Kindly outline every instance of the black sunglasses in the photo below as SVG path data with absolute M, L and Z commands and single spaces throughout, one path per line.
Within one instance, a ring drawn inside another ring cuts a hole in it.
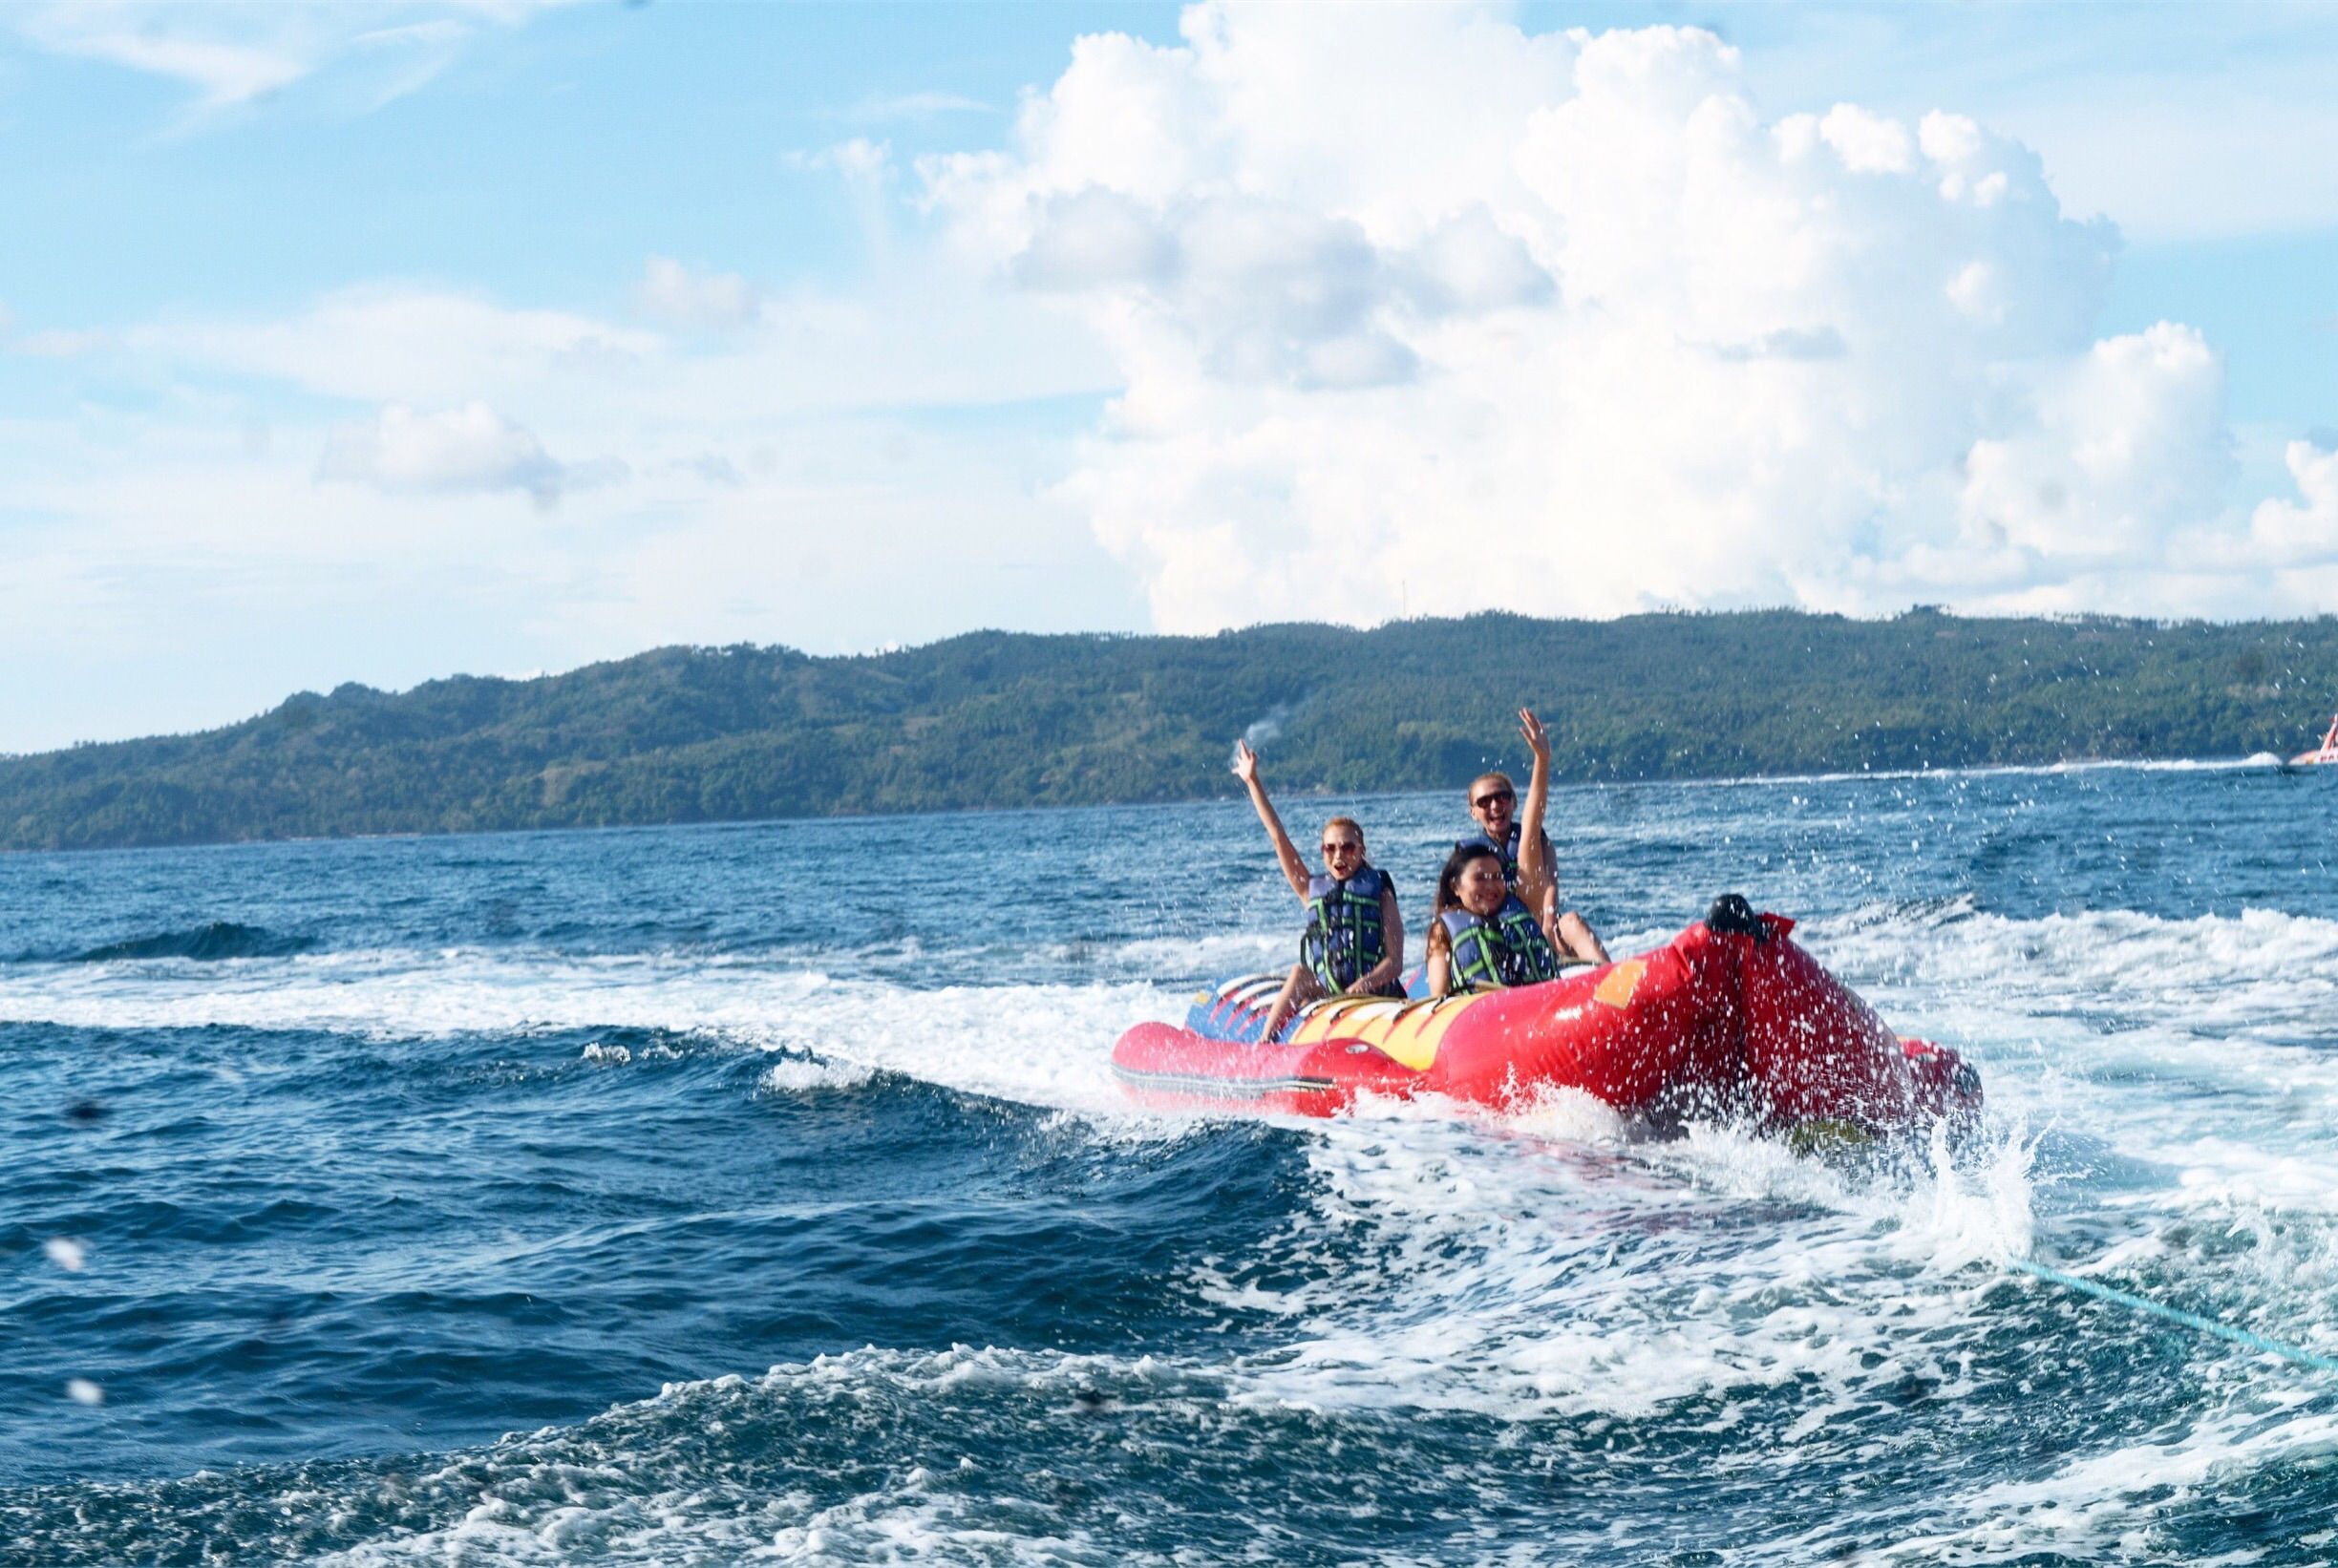
M 1515 792 L 1508 790 L 1490 793 L 1474 800 L 1472 805 L 1478 810 L 1488 809 L 1497 802 L 1515 801 Z

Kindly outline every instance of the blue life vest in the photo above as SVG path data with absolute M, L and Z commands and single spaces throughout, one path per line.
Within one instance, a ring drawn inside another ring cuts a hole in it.
M 1377 868 L 1364 866 L 1344 881 L 1323 872 L 1310 877 L 1307 898 L 1308 922 L 1302 945 L 1301 959 L 1328 992 L 1338 994 L 1386 959 L 1387 949 L 1382 911 L 1383 893 L 1393 893 L 1392 879 Z
M 1515 891 L 1520 876 L 1519 850 L 1521 839 L 1522 823 L 1514 820 L 1503 843 L 1498 844 L 1485 832 L 1477 832 L 1456 841 L 1455 848 L 1485 848 L 1500 858 L 1505 879 Z M 1555 876 L 1555 852 L 1548 835 L 1546 831 L 1541 835 L 1546 873 Z
M 1450 942 L 1449 992 L 1516 986 L 1554 979 L 1559 972 L 1558 954 L 1542 932 L 1533 913 L 1516 896 L 1510 896 L 1493 918 L 1480 917 L 1464 908 L 1450 909 L 1439 917 Z

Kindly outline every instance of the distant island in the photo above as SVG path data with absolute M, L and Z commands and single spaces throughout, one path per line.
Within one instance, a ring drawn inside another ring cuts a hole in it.
M 1548 719 L 1562 780 L 1633 780 L 2290 752 L 2313 738 L 2338 699 L 2338 619 L 2242 625 L 2106 618 L 1970 619 L 1922 608 L 1881 622 L 1790 611 L 1649 614 L 1599 623 L 1497 615 L 1398 622 L 1373 629 L 1283 624 L 1202 637 L 976 633 L 882 655 L 820 658 L 776 646 L 671 647 L 528 681 L 455 676 L 394 694 L 349 684 L 220 730 L 0 759 L 0 850 L 87 848 L 1172 800 L 1231 795 L 1229 743 L 1250 731 L 1281 793 L 1455 788 L 1490 763 L 1518 764 L 1513 710 L 1529 702 Z

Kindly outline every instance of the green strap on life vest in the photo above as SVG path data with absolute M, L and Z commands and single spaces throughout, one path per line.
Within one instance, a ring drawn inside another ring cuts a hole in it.
M 1308 901 L 1309 922 L 1302 946 L 1302 960 L 1328 992 L 1338 993 L 1380 964 L 1386 956 L 1386 936 L 1379 895 L 1386 881 L 1375 874 L 1369 891 L 1325 878 L 1317 881 L 1330 883 Z
M 1453 985 L 1473 990 L 1512 986 L 1554 979 L 1560 971 L 1559 958 L 1530 912 L 1514 897 L 1494 919 L 1474 918 L 1466 924 L 1449 921 L 1448 931 L 1451 941 L 1448 975 Z

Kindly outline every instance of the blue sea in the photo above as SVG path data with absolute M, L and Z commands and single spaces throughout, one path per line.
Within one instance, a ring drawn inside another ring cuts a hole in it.
M 2256 767 L 2115 768 L 1559 789 L 1551 812 L 1565 893 L 1619 954 L 1662 942 L 1727 890 L 1800 920 L 1798 939 L 1907 1032 L 1953 1044 L 1985 1077 L 1987 1125 L 1968 1146 L 1821 1161 L 1725 1125 L 1661 1141 L 1567 1095 L 1503 1117 L 1412 1104 L 1324 1123 L 1140 1113 L 1110 1076 L 1113 1040 L 1137 1020 L 1180 1017 L 1199 982 L 1288 961 L 1299 914 L 1243 803 L 0 858 L 0 1562 L 1008 1563 L 2280 1564 L 2338 1562 L 2338 1378 L 2019 1273 L 2029 1260 L 2321 1354 L 2338 1355 L 2338 909 L 2332 909 L 2333 780 Z M 1359 816 L 1415 924 L 1440 852 L 1463 826 L 1457 795 L 1284 802 L 1301 840 L 1333 809 Z

